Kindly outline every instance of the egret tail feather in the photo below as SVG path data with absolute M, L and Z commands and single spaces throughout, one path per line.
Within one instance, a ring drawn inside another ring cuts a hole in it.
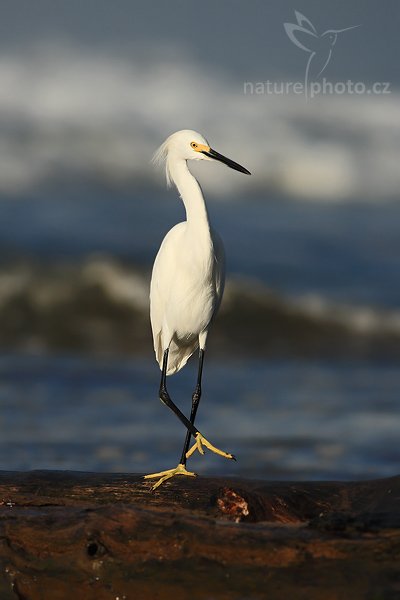
M 185 366 L 187 362 L 194 352 L 198 349 L 199 345 L 198 339 L 196 339 L 191 344 L 183 346 L 181 345 L 177 345 L 173 340 L 169 346 L 168 366 L 166 374 L 169 375 L 176 373 Z M 160 342 L 157 340 L 155 347 L 156 358 L 162 370 L 164 350 Z

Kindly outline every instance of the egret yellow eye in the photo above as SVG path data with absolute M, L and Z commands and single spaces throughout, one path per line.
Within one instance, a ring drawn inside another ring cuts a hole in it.
M 198 145 L 197 143 L 193 142 L 190 144 L 193 149 L 196 149 Z

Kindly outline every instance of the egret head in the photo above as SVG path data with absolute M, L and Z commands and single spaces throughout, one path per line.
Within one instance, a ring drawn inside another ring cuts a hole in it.
M 177 162 L 191 160 L 216 160 L 222 162 L 233 169 L 246 174 L 250 174 L 250 172 L 239 164 L 220 154 L 211 148 L 207 140 L 198 132 L 191 130 L 182 130 L 171 134 L 156 152 L 152 160 L 157 164 L 166 160 L 167 180 L 170 184 L 170 166 L 172 161 Z

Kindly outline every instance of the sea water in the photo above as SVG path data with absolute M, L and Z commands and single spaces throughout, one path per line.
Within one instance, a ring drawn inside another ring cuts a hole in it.
M 217 474 L 272 479 L 357 479 L 396 475 L 400 464 L 398 392 L 400 385 L 400 373 L 396 365 L 307 361 L 246 360 L 239 362 L 227 359 L 206 363 L 202 398 L 198 414 L 198 427 L 214 444 L 236 455 L 237 463 L 230 462 L 207 452 L 204 458 L 196 454 L 189 464 L 200 474 Z M 158 399 L 159 372 L 156 363 L 150 360 L 124 358 L 100 359 L 77 357 L 38 357 L 22 355 L 1 355 L 0 360 L 0 469 L 71 469 L 75 470 L 149 472 L 173 467 L 179 459 L 185 435 L 184 427 Z M 189 413 L 196 365 L 193 360 L 185 370 L 168 380 L 170 394 L 185 413 Z
M 261 359 L 248 347 L 246 358 L 239 360 L 233 355 L 206 357 L 203 395 L 198 416 L 198 427 L 215 444 L 235 454 L 239 460 L 233 464 L 211 455 L 193 458 L 193 467 L 199 472 L 282 479 L 323 478 L 347 479 L 392 475 L 398 472 L 400 459 L 398 442 L 400 373 L 394 358 L 389 362 L 334 359 L 325 362 L 303 358 L 295 360 Z M 68 354 L 7 353 L 4 349 L 0 362 L 0 467 L 6 469 L 58 468 L 109 471 L 149 471 L 172 467 L 177 462 L 185 433 L 182 424 L 158 401 L 159 367 L 152 358 L 121 356 L 95 358 L 84 353 Z M 254 198 L 249 202 L 212 203 L 210 211 L 226 242 L 229 274 L 246 278 L 246 285 L 261 282 L 289 297 L 310 295 L 378 310 L 396 309 L 400 298 L 397 224 L 400 210 L 397 204 L 329 206 Z M 89 255 L 102 254 L 135 264 L 140 269 L 148 271 L 162 236 L 169 227 L 184 216 L 177 200 L 149 195 L 134 197 L 122 192 L 113 196 L 91 186 L 77 193 L 61 192 L 56 205 L 50 193 L 3 202 L 3 219 L 0 224 L 4 265 L 23 257 L 40 263 L 79 262 Z M 169 380 L 171 396 L 188 415 L 196 373 L 196 362 L 194 358 L 185 370 Z

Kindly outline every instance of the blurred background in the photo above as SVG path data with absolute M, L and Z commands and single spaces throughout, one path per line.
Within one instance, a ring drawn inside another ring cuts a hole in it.
M 165 232 L 185 215 L 175 190 L 166 190 L 164 174 L 150 163 L 153 152 L 170 133 L 186 127 L 202 132 L 213 147 L 250 169 L 251 179 L 215 164 L 195 164 L 214 224 L 224 239 L 228 260 L 228 281 L 222 309 L 209 338 L 198 427 L 217 445 L 235 453 L 239 461 L 233 466 L 215 456 L 195 457 L 191 466 L 200 473 L 218 473 L 274 479 L 355 479 L 393 475 L 399 473 L 400 303 L 400 98 L 399 45 L 400 7 L 397 0 L 366 0 L 349 3 L 287 0 L 201 0 L 115 0 L 67 0 L 3 0 L 0 32 L 0 469 L 49 468 L 147 472 L 175 466 L 186 434 L 179 422 L 158 400 L 159 369 L 154 359 L 148 311 L 148 289 L 152 262 Z M 365 93 L 329 93 L 306 99 L 304 94 L 280 93 L 282 82 L 304 82 L 308 53 L 290 42 L 283 23 L 296 23 L 295 10 L 306 16 L 317 30 L 318 52 L 333 51 L 323 75 L 328 82 L 362 82 Z M 184 412 L 189 413 L 197 366 L 195 359 L 169 382 L 170 393 Z M 336 44 L 326 49 L 324 31 L 359 26 L 338 36 Z M 373 93 L 375 82 L 389 93 Z

